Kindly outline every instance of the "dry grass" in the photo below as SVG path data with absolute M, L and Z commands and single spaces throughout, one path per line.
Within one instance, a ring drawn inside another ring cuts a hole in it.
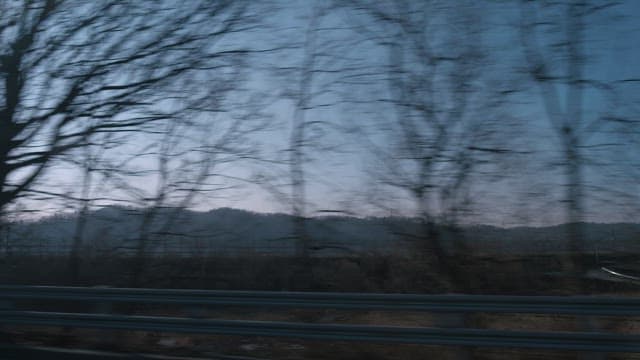
M 199 259 L 206 262 L 209 273 L 203 273 L 188 259 L 155 259 L 144 283 L 151 287 L 278 290 L 354 291 L 427 293 L 439 291 L 431 286 L 424 265 L 402 258 L 384 257 L 313 259 L 313 283 L 296 280 L 296 259 L 276 258 Z M 59 328 L 22 328 L 11 328 L 11 338 L 17 343 L 189 356 L 211 357 L 215 354 L 231 354 L 273 359 L 404 359 L 408 360 L 437 359 L 456 359 L 461 350 L 450 347 L 433 346 L 309 341 L 273 338 L 171 334 L 167 333 L 84 330 L 65 331 Z M 566 284 L 547 277 L 541 271 L 554 271 L 558 260 L 548 257 L 507 258 L 461 258 L 457 271 L 465 282 L 459 287 L 468 293 L 511 294 L 567 294 Z M 140 306 L 126 311 L 145 315 L 194 316 L 225 319 L 406 326 L 439 326 L 448 320 L 430 313 L 409 312 L 310 310 L 210 309 L 183 310 L 165 307 Z M 584 328 L 586 322 L 572 316 L 521 314 L 473 314 L 464 318 L 465 326 L 479 328 L 542 331 L 575 331 Z M 0 271 L 0 281 L 7 283 L 64 285 L 65 260 L 61 258 L 43 259 L 24 258 L 4 263 Z M 464 350 L 471 359 L 503 360 L 510 359 L 583 359 L 585 353 L 516 349 L 474 348 Z M 93 259 L 87 264 L 94 272 L 85 274 L 86 285 L 126 286 L 128 265 L 126 259 Z M 640 334 L 640 322 L 638 318 L 604 317 L 591 322 L 592 329 L 610 332 Z M 640 296 L 638 289 L 628 285 L 599 282 L 587 282 L 575 286 L 591 294 Z M 640 355 L 612 354 L 607 359 L 640 359 Z

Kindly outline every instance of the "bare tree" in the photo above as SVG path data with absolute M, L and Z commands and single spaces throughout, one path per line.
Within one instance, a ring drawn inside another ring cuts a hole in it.
M 158 121 L 172 119 L 186 108 L 194 106 L 194 99 L 211 98 L 212 87 L 201 88 L 204 83 L 211 85 L 228 74 L 228 69 L 238 65 L 238 60 L 246 51 L 223 40 L 248 26 L 244 19 L 246 4 L 240 1 L 228 2 L 193 1 L 178 4 L 171 1 L 144 2 L 132 1 L 112 1 L 90 2 L 67 0 L 26 1 L 4 2 L 0 6 L 0 211 L 21 197 L 59 156 L 75 148 L 87 146 L 93 137 L 100 133 L 137 131 L 142 128 L 153 129 Z
M 412 239 L 446 288 L 458 286 L 447 260 L 449 243 L 441 239 L 440 226 L 443 222 L 454 223 L 471 201 L 469 186 L 474 172 L 495 162 L 494 156 L 510 153 L 504 142 L 496 135 L 497 123 L 505 97 L 504 85 L 491 80 L 491 61 L 488 57 L 489 48 L 483 46 L 483 27 L 480 8 L 471 3 L 444 4 L 436 1 L 413 2 L 399 1 L 384 2 L 366 1 L 354 1 L 355 9 L 368 17 L 361 21 L 361 33 L 377 46 L 379 54 L 387 56 L 381 73 L 370 69 L 362 77 L 371 76 L 375 81 L 384 80 L 387 85 L 387 96 L 382 92 L 367 104 L 378 103 L 386 136 L 375 135 L 383 145 L 374 144 L 376 167 L 374 179 L 381 187 L 405 193 L 414 204 L 421 226 L 420 234 L 403 234 Z
M 312 163 L 319 158 L 317 154 L 323 151 L 323 156 L 336 151 L 339 147 L 334 139 L 326 135 L 338 128 L 338 124 L 323 116 L 322 111 L 328 109 L 334 110 L 340 101 L 336 87 L 339 78 L 348 72 L 350 65 L 341 56 L 341 52 L 348 48 L 348 41 L 344 37 L 345 29 L 342 24 L 337 23 L 335 14 L 339 12 L 340 7 L 327 4 L 315 4 L 305 12 L 306 17 L 296 28 L 303 36 L 286 31 L 283 39 L 271 40 L 280 44 L 280 55 L 287 58 L 282 62 L 280 57 L 272 60 L 268 70 L 279 85 L 281 90 L 274 101 L 285 101 L 291 104 L 292 114 L 287 120 L 288 136 L 283 153 L 287 155 L 276 162 L 287 167 L 286 172 L 280 167 L 263 171 L 258 181 L 281 202 L 288 207 L 293 219 L 291 238 L 295 243 L 295 255 L 302 259 L 307 258 L 317 247 L 311 238 L 307 228 L 307 220 L 312 212 L 313 202 L 307 194 L 307 189 L 321 182 L 313 171 L 314 167 Z M 274 28 L 281 30 L 281 24 L 274 24 Z
M 587 65 L 595 63 L 596 55 L 587 49 L 598 16 L 607 18 L 602 14 L 618 6 L 617 2 L 572 1 L 564 3 L 521 3 L 521 13 L 520 32 L 528 73 L 538 86 L 546 120 L 550 123 L 558 139 L 564 179 L 564 190 L 563 199 L 567 225 L 568 255 L 564 263 L 566 272 L 575 272 L 577 265 L 572 257 L 585 252 L 585 236 L 583 226 L 585 219 L 585 201 L 589 184 L 586 172 L 590 165 L 597 164 L 591 150 L 603 151 L 621 145 L 621 142 L 604 141 L 597 135 L 613 130 L 613 126 L 624 124 L 627 131 L 632 131 L 633 121 L 619 113 L 621 107 L 617 108 L 611 101 L 604 100 L 606 109 L 587 111 L 587 96 L 614 99 L 620 85 L 633 79 L 606 79 L 587 72 Z M 605 28 L 612 28 L 612 22 L 608 20 Z
M 102 136 L 94 146 L 86 146 L 80 149 L 82 152 L 78 165 L 82 168 L 82 178 L 78 201 L 79 208 L 77 214 L 76 222 L 69 257 L 69 274 L 71 283 L 76 284 L 79 280 L 83 244 L 85 231 L 92 202 L 92 191 L 94 191 L 96 178 L 100 171 L 104 171 L 108 169 L 100 169 L 104 154 L 108 147 L 113 145 L 111 134 L 107 133 Z M 75 156 L 69 160 L 76 162 Z
M 142 186 L 135 178 L 125 176 L 120 183 L 125 191 L 129 192 L 142 213 L 136 234 L 129 239 L 133 241 L 134 259 L 130 282 L 132 286 L 139 286 L 148 258 L 153 250 L 167 251 L 166 241 L 177 237 L 184 241 L 194 234 L 181 234 L 174 229 L 179 222 L 187 222 L 183 215 L 185 209 L 203 202 L 211 195 L 216 196 L 220 191 L 227 190 L 249 180 L 225 173 L 224 165 L 232 163 L 237 167 L 243 159 L 257 158 L 259 149 L 249 141 L 249 136 L 261 131 L 268 125 L 259 114 L 249 111 L 237 117 L 230 116 L 225 120 L 206 118 L 196 121 L 180 122 L 176 121 L 168 122 L 155 143 L 151 144 L 145 152 L 136 155 L 156 162 L 154 168 L 142 172 L 146 175 Z M 151 189 L 149 183 L 155 184 Z
M 294 235 L 297 241 L 296 250 L 296 255 L 302 258 L 308 257 L 310 244 L 309 234 L 306 228 L 306 190 L 304 166 L 305 166 L 306 131 L 308 126 L 307 113 L 310 107 L 317 56 L 316 42 L 318 37 L 317 30 L 318 24 L 322 15 L 320 7 L 316 6 L 313 11 L 306 30 L 304 44 L 302 45 L 303 55 L 302 63 L 299 69 L 299 86 L 295 98 L 294 111 L 291 121 L 291 133 L 289 142 L 291 186 L 291 211 L 294 218 Z

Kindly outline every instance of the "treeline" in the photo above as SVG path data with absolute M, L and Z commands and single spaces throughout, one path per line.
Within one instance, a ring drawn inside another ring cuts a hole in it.
M 215 256 L 294 256 L 296 249 L 290 236 L 294 222 L 290 214 L 264 214 L 227 208 L 221 208 L 204 213 L 182 209 L 179 213 L 179 219 L 169 231 L 162 230 L 164 223 L 170 215 L 175 216 L 175 209 L 166 209 L 151 226 L 148 255 L 190 257 Z M 416 247 L 413 243 L 420 234 L 420 221 L 416 218 L 390 217 L 376 217 L 360 218 L 345 216 L 327 216 L 306 219 L 308 231 L 313 242 L 309 245 L 314 257 L 366 256 L 379 255 L 408 255 Z M 437 231 L 442 234 L 447 256 L 492 256 L 496 257 L 561 254 L 566 248 L 566 225 L 506 228 L 482 225 L 471 226 L 441 227 Z M 144 213 L 144 209 L 120 207 L 107 207 L 86 214 L 86 237 L 81 252 L 83 256 L 134 256 L 137 226 Z M 78 214 L 67 214 L 26 222 L 12 223 L 7 227 L 2 250 L 5 255 L 67 255 L 72 247 L 72 240 Z M 585 255 L 614 254 L 639 254 L 640 247 L 635 240 L 640 236 L 640 224 L 601 224 L 585 223 Z

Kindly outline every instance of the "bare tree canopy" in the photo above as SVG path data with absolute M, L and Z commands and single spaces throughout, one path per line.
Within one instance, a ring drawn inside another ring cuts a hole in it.
M 101 133 L 153 130 L 156 122 L 173 118 L 188 108 L 205 108 L 215 110 L 216 94 L 232 86 L 235 66 L 245 53 L 243 49 L 231 48 L 225 38 L 249 23 L 237 21 L 245 15 L 245 3 L 238 1 L 194 1 L 184 2 L 96 1 L 53 0 L 0 2 L 0 210 L 24 194 L 57 156 L 91 143 L 94 135 Z

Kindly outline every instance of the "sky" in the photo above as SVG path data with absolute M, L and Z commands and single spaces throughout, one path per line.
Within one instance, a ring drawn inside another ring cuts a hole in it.
M 523 152 L 490 169 L 491 174 L 473 177 L 469 190 L 474 212 L 461 221 L 468 223 L 484 223 L 504 226 L 557 224 L 564 221 L 562 195 L 564 181 L 562 167 L 558 166 L 559 142 L 543 110 L 539 89 L 522 74 L 525 61 L 516 27 L 519 14 L 513 2 L 485 2 L 479 9 L 486 31 L 482 35 L 483 45 L 489 47 L 492 59 L 484 73 L 502 80 L 514 79 L 520 90 L 503 109 L 504 144 Z M 219 123 L 233 123 L 232 118 L 239 115 L 242 103 L 255 105 L 268 127 L 241 140 L 245 144 L 257 145 L 262 160 L 244 158 L 220 165 L 216 170 L 221 176 L 212 180 L 222 189 L 197 198 L 190 206 L 199 210 L 221 207 L 233 207 L 262 212 L 288 212 L 290 207 L 285 198 L 289 192 L 286 159 L 299 75 L 295 68 L 302 64 L 304 36 L 312 13 L 325 6 L 325 1 L 274 2 L 262 18 L 263 23 L 250 33 L 236 35 L 231 40 L 262 49 L 285 44 L 291 48 L 261 54 L 248 65 L 246 93 L 234 92 L 229 113 L 219 115 Z M 313 79 L 312 92 L 328 91 L 312 98 L 312 109 L 307 111 L 307 120 L 319 123 L 310 133 L 318 136 L 314 144 L 305 150 L 310 157 L 305 164 L 309 215 L 320 214 L 319 210 L 335 210 L 360 216 L 379 215 L 414 215 L 414 203 L 406 192 L 387 187 L 374 174 L 383 167 L 371 145 L 388 153 L 394 151 L 393 131 L 381 130 L 393 126 L 395 110 L 387 104 L 370 100 L 390 95 L 387 81 L 379 81 L 356 86 L 336 85 L 345 73 L 318 73 Z M 638 183 L 637 138 L 622 136 L 616 128 L 607 128 L 590 138 L 589 145 L 628 142 L 625 146 L 598 146 L 588 150 L 595 164 L 585 170 L 588 187 L 586 220 L 598 222 L 636 221 L 640 191 Z M 593 17 L 587 23 L 586 52 L 593 55 L 585 65 L 585 73 L 597 80 L 610 81 L 640 77 L 640 25 L 635 21 L 640 15 L 640 2 L 629 0 L 616 7 Z M 363 20 L 362 14 L 328 8 L 320 22 L 319 48 L 329 52 L 336 43 L 348 44 L 338 54 L 360 68 L 379 68 L 387 59 L 387 52 L 380 44 L 367 40 L 358 29 Z M 634 118 L 640 109 L 639 83 L 623 83 L 615 96 L 603 96 L 600 90 L 585 92 L 585 120 L 612 113 Z M 64 189 L 68 194 L 77 192 L 81 173 L 67 165 L 52 167 L 38 186 L 45 189 Z M 150 193 L 157 180 L 153 173 L 130 180 L 135 187 Z M 28 202 L 24 205 L 50 213 L 69 202 L 54 200 L 46 202 Z M 335 69 L 341 66 L 335 59 L 320 56 L 316 66 Z M 123 156 L 151 139 L 140 138 L 118 151 Z M 154 169 L 155 161 L 151 158 L 138 160 L 140 168 Z M 553 42 L 560 33 L 541 34 L 541 42 Z M 96 188 L 95 192 L 105 192 L 117 197 L 114 188 Z M 258 185 L 254 181 L 257 177 L 270 180 Z M 183 144 L 186 148 L 197 143 L 194 139 Z M 289 70 L 274 72 L 275 66 Z M 220 134 L 212 130 L 211 139 Z M 286 96 L 293 90 L 294 97 Z

